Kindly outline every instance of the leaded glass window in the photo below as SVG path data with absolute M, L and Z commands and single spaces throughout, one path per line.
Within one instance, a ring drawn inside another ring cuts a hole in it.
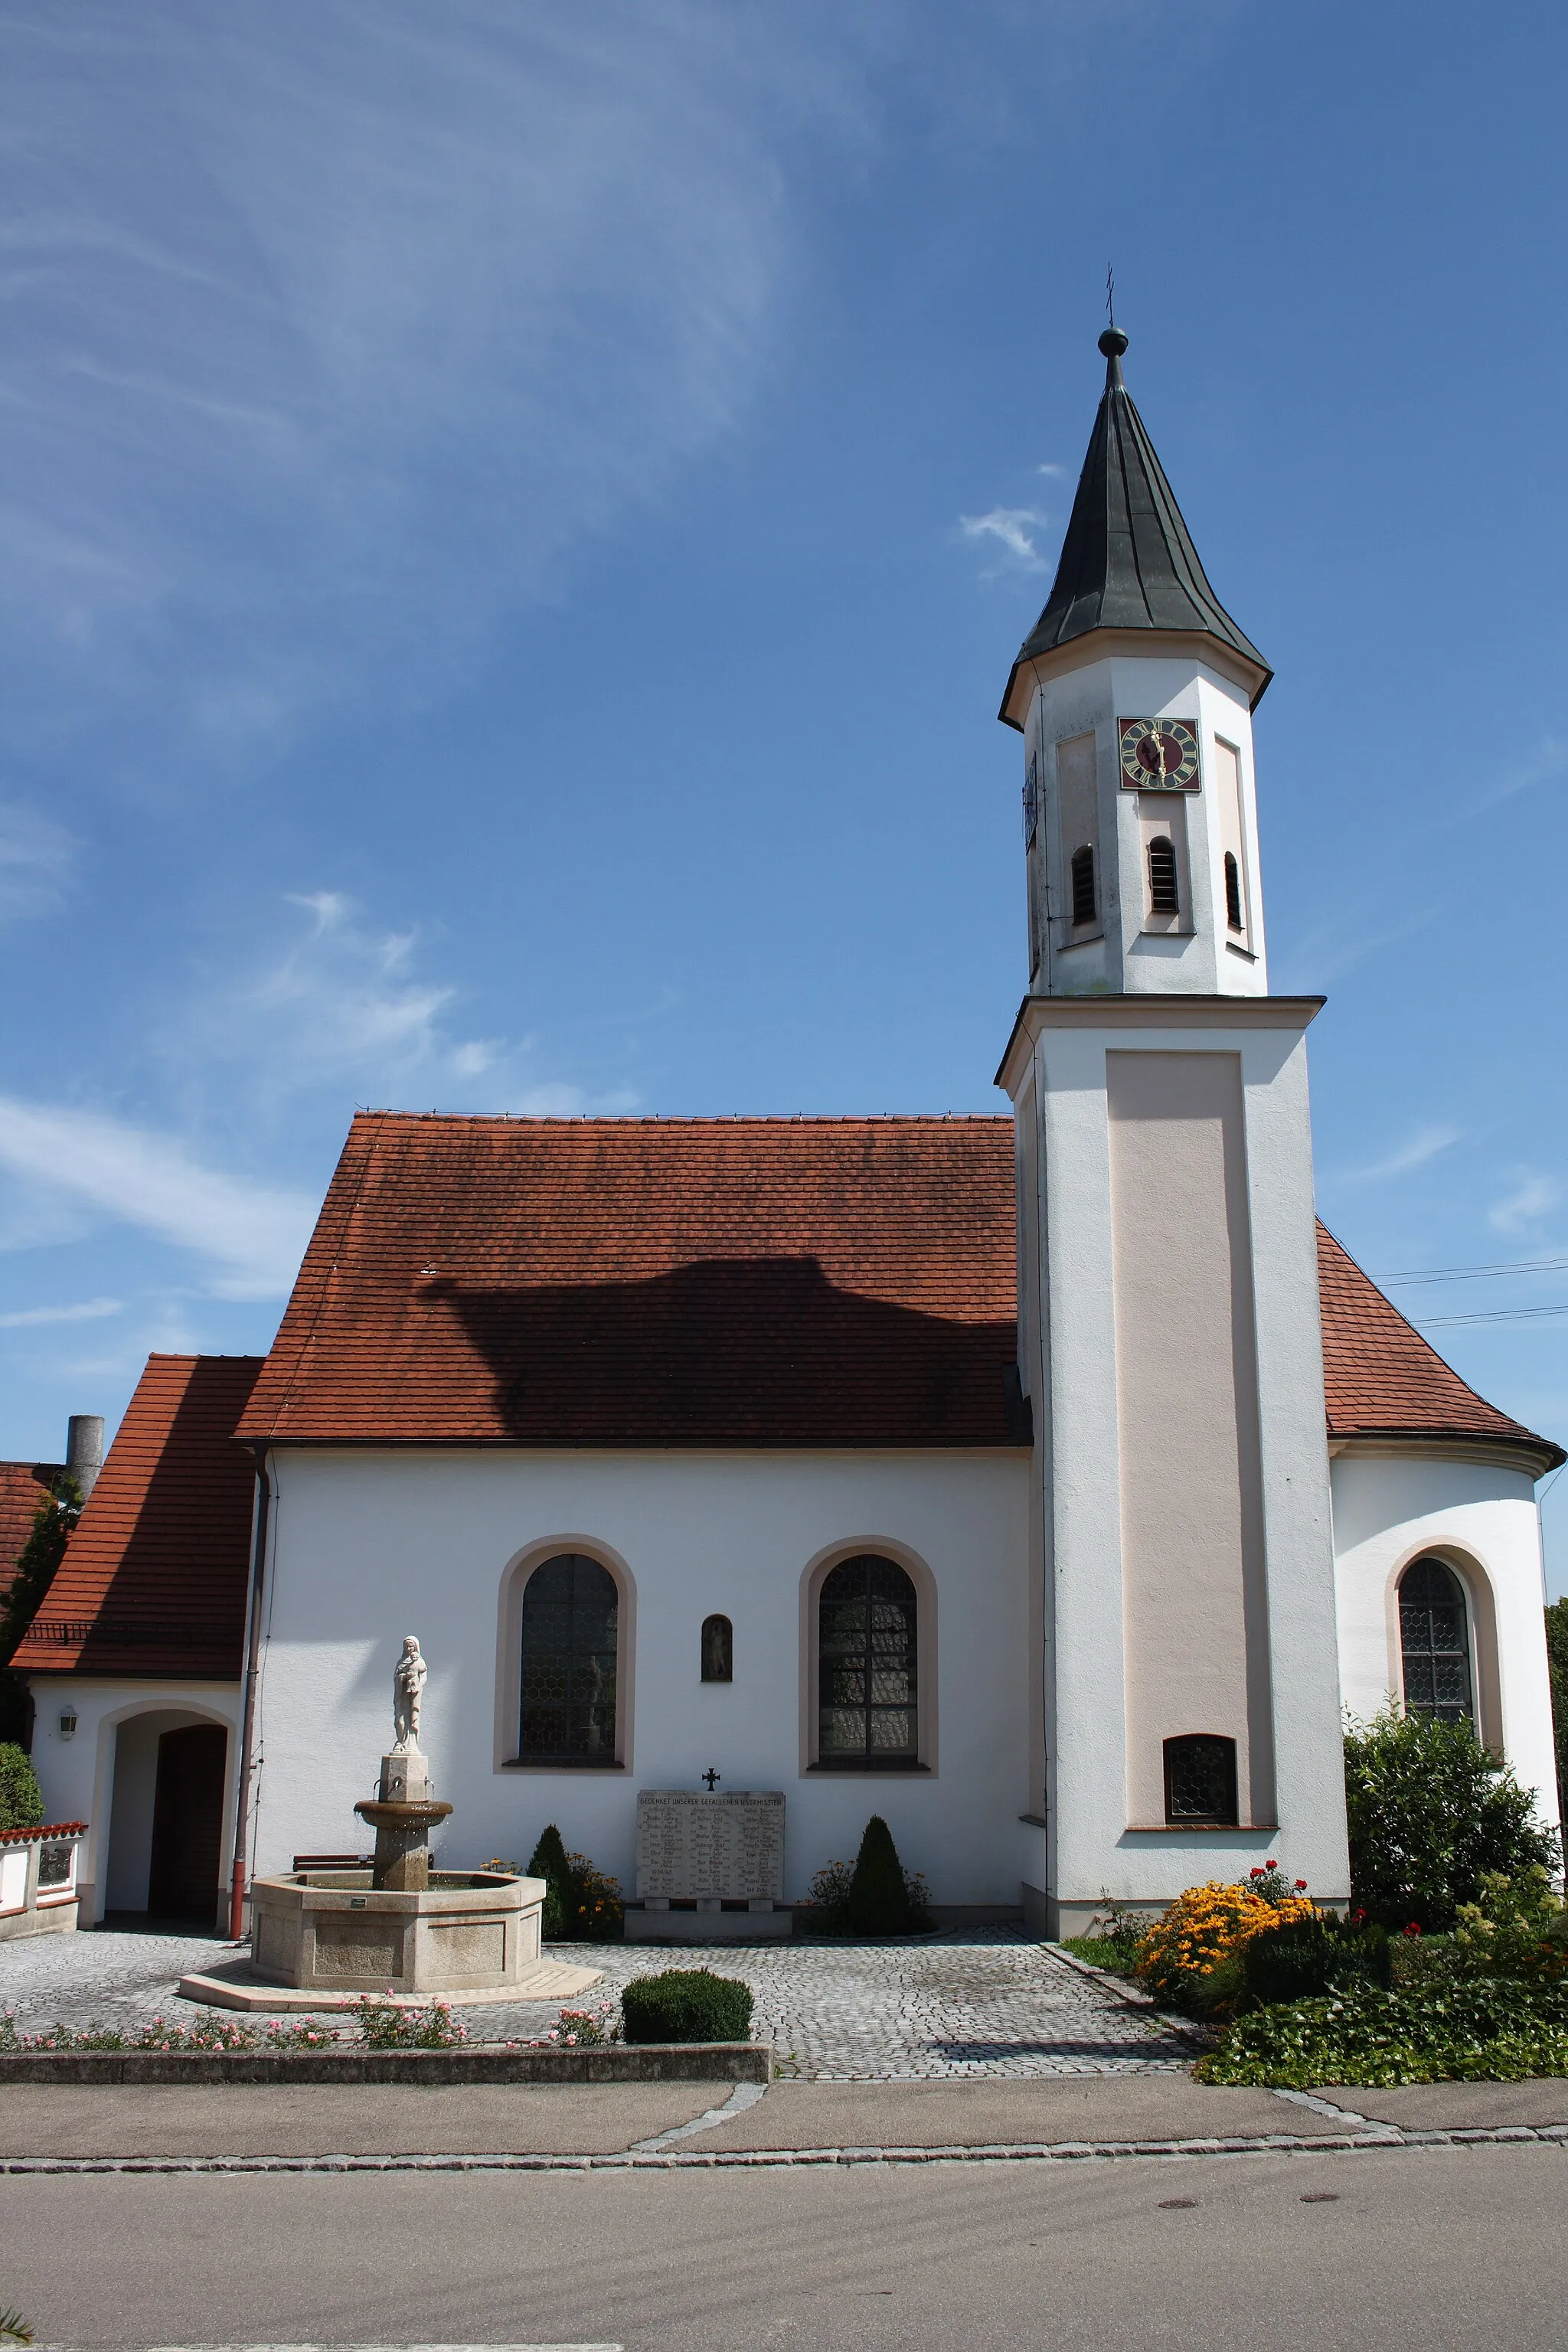
M 612 1766 L 616 1762 L 618 1594 L 615 1580 L 599 1562 L 581 1555 L 559 1555 L 541 1564 L 529 1578 L 523 1592 L 519 1760 Z
M 1165 1740 L 1163 1751 L 1167 1822 L 1234 1826 L 1238 1821 L 1236 1741 L 1227 1738 L 1197 1734 Z
M 918 1762 L 917 1679 L 917 1598 L 913 1581 L 900 1566 L 878 1555 L 860 1555 L 838 1563 L 824 1580 L 819 1600 L 819 1763 L 848 1769 L 891 1769 Z
M 1405 1703 L 1407 1709 L 1452 1722 L 1473 1715 L 1469 1644 L 1464 1593 L 1458 1578 L 1442 1561 L 1428 1557 L 1412 1563 L 1400 1580 L 1399 1599 Z

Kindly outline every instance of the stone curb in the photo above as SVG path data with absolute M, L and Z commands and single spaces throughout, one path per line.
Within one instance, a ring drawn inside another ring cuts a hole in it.
M 0 2158 L 0 2175 L 381 2174 L 390 2172 L 528 2172 L 841 2168 L 877 2164 L 1154 2161 L 1168 2162 L 1279 2155 L 1363 2154 L 1379 2151 L 1533 2144 L 1568 2150 L 1568 2126 L 1510 2126 L 1313 2136 L 1279 2134 L 1125 2142 L 1004 2143 L 976 2146 L 879 2147 L 595 2155 L 509 2154 L 283 2157 Z
M 399 2051 L 200 2052 L 0 2053 L 0 2084 L 190 2085 L 206 2084 L 351 2085 L 395 2084 L 429 2085 L 631 2084 L 660 2082 L 729 2082 L 766 2084 L 773 2078 L 772 2044 L 727 2042 L 698 2044 L 616 2044 L 597 2048 L 467 2048 Z

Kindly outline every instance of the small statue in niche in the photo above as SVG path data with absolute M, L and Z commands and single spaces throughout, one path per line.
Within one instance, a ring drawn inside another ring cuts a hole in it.
M 727 1616 L 718 1614 L 706 1617 L 701 1629 L 701 1681 L 731 1683 L 733 1673 L 732 1626 Z
M 419 1730 L 422 1698 L 427 1670 L 416 1636 L 406 1635 L 394 1675 L 395 1753 L 419 1752 Z

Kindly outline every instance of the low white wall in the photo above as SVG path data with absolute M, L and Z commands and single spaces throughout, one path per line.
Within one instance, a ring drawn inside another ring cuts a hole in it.
M 1430 1551 L 1455 1568 L 1471 1592 L 1472 1672 L 1479 1694 L 1482 1735 L 1500 1747 L 1522 1785 L 1536 1790 L 1540 1815 L 1554 1824 L 1558 1817 L 1552 1711 L 1543 1620 L 1544 1591 L 1539 1518 L 1533 1483 L 1526 1473 L 1480 1461 L 1343 1452 L 1331 1461 L 1342 1694 L 1352 1717 L 1370 1718 L 1400 1686 L 1396 1579 L 1410 1561 Z M 1495 1660 L 1488 1658 L 1487 1596 L 1495 1627 Z
M 907 1866 L 925 1872 L 936 1901 L 1016 1902 L 1016 1817 L 1027 1807 L 1028 1647 L 1026 1595 L 1027 1458 L 1021 1454 L 295 1452 L 274 1454 L 275 1503 L 259 1721 L 257 1868 L 286 1868 L 295 1851 L 348 1851 L 369 1844 L 353 1802 L 373 1792 L 379 1757 L 391 1742 L 391 1675 L 403 1634 L 417 1633 L 430 1660 L 422 1735 L 439 1794 L 457 1807 L 442 1847 L 454 1864 L 498 1856 L 524 1863 L 547 1822 L 632 1891 L 637 1789 L 694 1787 L 711 1766 L 726 1790 L 776 1788 L 787 1792 L 785 1885 L 795 1898 L 827 1860 L 852 1855 L 870 1813 L 888 1819 Z M 931 1774 L 820 1775 L 801 1771 L 801 1579 L 830 1545 L 852 1550 L 903 1548 L 929 1569 L 936 1594 L 938 1769 Z M 624 1563 L 637 1587 L 628 1769 L 613 1773 L 497 1767 L 498 1657 L 503 1583 L 520 1553 L 542 1544 L 561 1551 L 604 1548 Z M 733 1621 L 734 1682 L 701 1684 L 698 1640 L 703 1617 L 719 1611 Z
M 223 1724 L 231 1733 L 229 1756 L 237 1759 L 240 1700 L 238 1685 L 100 1681 L 81 1677 L 37 1675 L 29 1680 L 37 1711 L 33 1751 L 48 1821 L 84 1820 L 89 1823 L 79 1863 L 81 1927 L 91 1926 L 110 1908 L 141 1909 L 146 1906 L 158 1732 L 182 1723 L 210 1721 Z M 236 1772 L 226 1768 L 222 1859 L 226 1872 L 232 1853 Z M 68 1704 L 78 1716 L 77 1730 L 68 1741 L 59 1734 L 59 1717 Z M 117 1760 L 123 1743 L 127 1767 L 117 1790 Z

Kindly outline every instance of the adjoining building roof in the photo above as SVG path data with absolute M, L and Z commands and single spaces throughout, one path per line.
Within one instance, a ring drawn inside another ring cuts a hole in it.
M 235 1441 L 235 1428 L 262 1365 L 260 1358 L 157 1355 L 151 1356 L 42 1607 L 11 1663 L 18 1671 L 233 1680 L 240 1671 L 255 1475 L 253 1457 Z
M 384 1114 L 356 1117 L 271 1355 L 240 1427 L 246 1440 L 305 1443 L 803 1448 L 1026 1445 L 1029 1422 L 1016 1387 L 1013 1135 L 1007 1118 L 515 1120 Z
M 64 1475 L 64 1465 L 0 1461 L 0 1602 L 8 1591 L 20 1554 L 30 1537 L 38 1507 L 51 1496 L 54 1482 Z
M 1536 1456 L 1536 1476 L 1568 1460 L 1561 1446 L 1525 1429 L 1470 1389 L 1372 1282 L 1321 1223 L 1318 1236 L 1328 1428 L 1331 1440 L 1371 1437 L 1489 1444 Z
M 1166 476 L 1121 375 L 1120 361 L 1129 339 L 1112 327 L 1099 339 L 1107 361 L 1106 384 L 1080 475 L 1050 596 L 1013 666 L 1000 716 L 1007 719 L 1014 682 L 1021 665 L 1099 628 L 1205 635 L 1221 641 L 1260 676 L 1252 698 L 1256 705 L 1273 673 L 1215 594 Z

